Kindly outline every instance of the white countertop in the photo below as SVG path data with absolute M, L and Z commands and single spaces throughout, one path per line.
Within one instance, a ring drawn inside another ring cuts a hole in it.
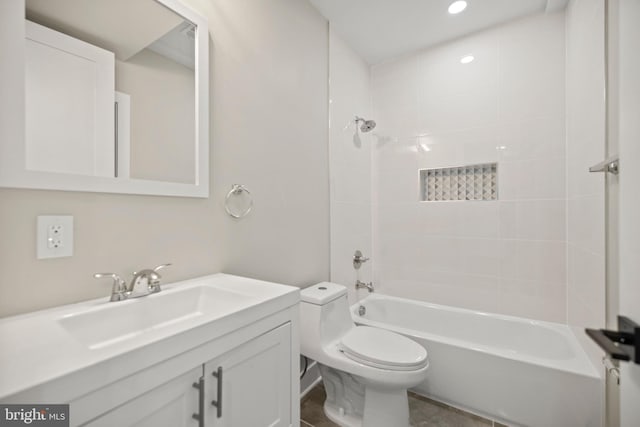
M 6 318 L 0 320 L 0 400 L 32 388 L 114 359 L 120 359 L 119 367 L 125 367 L 109 374 L 110 381 L 144 368 L 153 362 L 171 357 L 284 309 L 299 303 L 299 288 L 220 273 L 161 286 L 163 290 L 159 293 L 136 299 L 110 303 L 107 297 Z M 202 285 L 248 297 L 230 311 L 203 312 L 193 317 L 121 340 L 105 346 L 92 347 L 82 342 L 62 326 L 61 319 L 92 311 L 107 309 L 114 304 L 139 304 L 146 298 L 167 297 L 173 292 Z

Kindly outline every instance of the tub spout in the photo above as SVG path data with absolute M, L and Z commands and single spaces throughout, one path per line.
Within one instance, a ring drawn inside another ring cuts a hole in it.
M 365 288 L 367 289 L 369 293 L 374 292 L 374 287 L 372 282 L 366 283 L 359 280 L 357 280 L 355 285 L 356 289 Z

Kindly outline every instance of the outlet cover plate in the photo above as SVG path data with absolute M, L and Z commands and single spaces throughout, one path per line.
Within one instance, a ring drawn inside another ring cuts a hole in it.
M 68 257 L 73 255 L 73 216 L 67 215 L 58 215 L 56 216 L 48 215 L 37 216 L 37 240 L 36 244 L 37 250 L 37 258 L 42 259 L 64 257 Z

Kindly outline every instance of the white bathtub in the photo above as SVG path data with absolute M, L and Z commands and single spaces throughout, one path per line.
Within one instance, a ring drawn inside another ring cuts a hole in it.
M 372 294 L 352 307 L 352 316 L 357 323 L 384 328 L 403 334 L 423 345 L 427 349 L 430 362 L 429 374 L 426 381 L 413 390 L 418 393 L 471 412 L 511 425 L 538 427 L 601 427 L 602 401 L 602 380 L 571 331 L 566 325 L 474 311 L 376 294 Z M 358 313 L 359 306 L 365 306 L 366 312 L 362 317 Z

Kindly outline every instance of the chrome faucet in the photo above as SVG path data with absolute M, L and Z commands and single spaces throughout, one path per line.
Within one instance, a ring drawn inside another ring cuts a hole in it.
M 114 273 L 96 273 L 93 277 L 97 279 L 104 278 L 112 278 L 113 282 L 112 291 L 110 299 L 111 302 L 120 301 L 124 300 L 128 298 L 126 282 L 118 275 Z
M 375 292 L 374 291 L 374 286 L 372 282 L 366 283 L 359 280 L 357 280 L 355 286 L 356 289 L 365 288 L 367 289 L 369 293 Z
M 157 273 L 161 269 L 171 265 L 172 264 L 164 264 L 151 269 L 145 269 L 133 273 L 133 277 L 131 282 L 128 286 L 125 281 L 118 275 L 114 273 L 96 273 L 93 277 L 97 279 L 104 278 L 111 278 L 113 281 L 112 291 L 110 301 L 112 302 L 125 300 L 131 298 L 135 298 L 144 296 L 161 291 L 160 282 L 161 276 Z M 144 282 L 147 286 L 146 292 L 133 294 L 137 285 Z
M 132 280 L 127 289 L 129 295 L 133 292 L 136 286 L 141 283 L 146 283 L 147 289 L 147 294 L 159 292 L 161 291 L 160 282 L 161 277 L 158 273 L 159 270 L 172 265 L 169 262 L 168 264 L 163 264 L 158 266 L 153 269 L 144 269 L 135 273 L 134 271 Z

